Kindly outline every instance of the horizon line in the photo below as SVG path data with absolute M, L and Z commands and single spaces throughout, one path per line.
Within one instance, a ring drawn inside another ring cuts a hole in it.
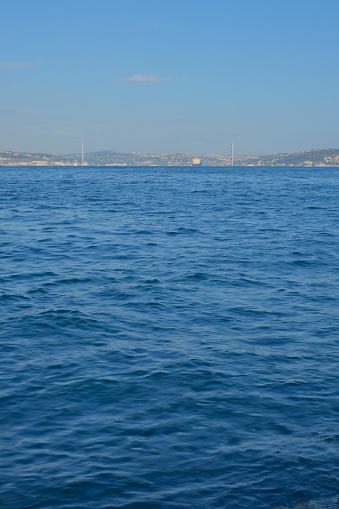
M 224 156 L 231 157 L 231 151 L 219 153 L 211 152 L 206 153 L 190 152 L 156 152 L 144 151 L 146 152 L 134 151 L 124 152 L 111 149 L 103 149 L 99 150 L 93 150 L 86 153 L 91 154 L 106 152 L 109 152 L 117 154 L 136 154 L 140 155 L 144 154 L 161 155 L 172 155 L 172 154 L 185 156 Z M 285 155 L 300 154 L 312 152 L 327 151 L 339 151 L 339 148 L 328 147 L 326 148 L 315 148 L 290 152 L 277 152 L 256 154 L 250 153 L 233 155 L 235 160 L 238 157 L 264 157 L 278 155 Z M 58 153 L 39 151 L 5 150 L 1 150 L 0 153 L 3 154 L 9 153 L 14 154 L 39 154 L 57 156 L 70 156 L 82 154 L 82 150 L 81 152 Z

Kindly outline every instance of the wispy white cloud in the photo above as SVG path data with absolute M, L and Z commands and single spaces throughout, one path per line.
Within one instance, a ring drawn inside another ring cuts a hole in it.
M 15 118 L 21 117 L 20 118 L 31 116 L 37 113 L 33 110 L 29 108 L 18 108 L 16 109 L 0 110 L 0 117 Z
M 0 62 L 0 69 L 26 69 L 32 66 L 31 65 L 31 64 L 27 62 Z
M 120 79 L 125 83 L 152 84 L 156 84 L 164 82 L 169 80 L 169 78 L 162 77 L 158 75 L 154 74 L 135 74 L 125 78 Z
M 0 61 L 0 69 L 10 69 L 14 70 L 23 69 L 27 69 L 35 67 L 43 63 L 43 60 L 37 60 L 39 61 L 29 62 L 8 62 Z

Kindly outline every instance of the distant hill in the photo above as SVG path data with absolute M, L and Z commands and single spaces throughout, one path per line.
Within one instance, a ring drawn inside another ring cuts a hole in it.
M 123 153 L 107 150 L 88 153 L 85 154 L 86 165 L 95 166 L 184 166 L 197 165 L 197 161 L 204 166 L 231 166 L 231 155 L 199 154 L 183 154 L 177 153 L 169 154 L 147 153 Z M 235 156 L 234 161 L 234 166 L 339 166 L 339 149 L 318 149 L 303 152 L 256 156 Z M 50 166 L 81 165 L 81 153 L 59 155 L 40 153 L 23 153 L 10 151 L 0 152 L 0 166 Z
M 339 166 L 339 149 L 318 149 L 314 150 L 301 152 L 288 154 L 279 154 L 261 157 L 263 164 L 277 166 L 275 165 L 292 166 L 333 166 L 331 165 Z

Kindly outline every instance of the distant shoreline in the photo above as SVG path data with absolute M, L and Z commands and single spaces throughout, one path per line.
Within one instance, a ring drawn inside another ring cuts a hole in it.
M 103 151 L 86 153 L 82 163 L 82 154 L 70 154 L 60 155 L 7 151 L 2 151 L 0 155 L 0 166 L 24 166 L 47 167 L 72 166 L 111 167 L 139 167 L 144 166 L 165 167 L 180 167 L 184 166 L 201 167 L 209 166 L 232 167 L 232 155 L 194 154 L 180 154 L 122 153 L 111 151 Z M 309 151 L 261 156 L 241 155 L 234 156 L 233 166 L 263 167 L 322 167 L 339 166 L 339 149 L 318 149 Z

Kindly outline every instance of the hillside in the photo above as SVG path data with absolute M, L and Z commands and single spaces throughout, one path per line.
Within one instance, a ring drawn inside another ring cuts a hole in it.
M 144 153 L 121 153 L 108 150 L 88 153 L 84 154 L 86 165 L 95 166 L 191 166 L 194 158 L 204 166 L 231 166 L 231 156 L 226 154 L 217 155 L 213 154 L 182 154 L 178 153 L 170 154 Z M 248 155 L 244 156 L 238 155 L 234 157 L 234 166 L 339 166 L 339 149 L 318 149 L 304 152 L 256 156 Z M 0 166 L 50 166 L 81 165 L 81 153 L 59 155 L 40 153 L 26 153 L 5 151 L 0 153 Z

